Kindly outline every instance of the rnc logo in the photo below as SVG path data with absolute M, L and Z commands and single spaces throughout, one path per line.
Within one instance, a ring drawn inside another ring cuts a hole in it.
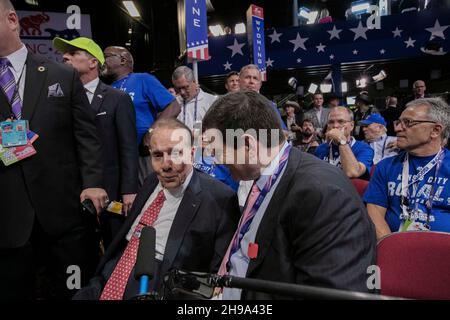
M 75 265 L 72 265 L 67 268 L 66 272 L 69 276 L 66 281 L 66 285 L 69 290 L 77 290 L 81 289 L 81 270 L 79 266 Z
M 75 5 L 72 5 L 67 8 L 66 13 L 71 15 L 67 18 L 66 23 L 67 29 L 81 29 L 81 10 L 79 6 Z

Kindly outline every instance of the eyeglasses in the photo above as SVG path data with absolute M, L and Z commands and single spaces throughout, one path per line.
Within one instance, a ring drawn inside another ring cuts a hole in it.
M 342 120 L 330 120 L 326 123 L 329 125 L 334 125 L 336 122 L 339 126 L 343 126 L 345 123 L 352 122 L 351 120 L 344 120 L 340 119 Z
M 403 119 L 398 119 L 393 122 L 394 124 L 394 126 L 402 125 L 402 127 L 407 128 L 411 128 L 411 127 L 420 123 L 437 123 L 436 121 L 424 120 Z

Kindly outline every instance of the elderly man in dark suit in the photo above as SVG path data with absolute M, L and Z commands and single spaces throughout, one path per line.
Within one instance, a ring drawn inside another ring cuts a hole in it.
M 139 293 L 139 284 L 134 278 L 134 266 L 136 259 L 136 248 L 138 244 L 138 235 L 143 226 L 150 225 L 156 229 L 156 259 L 157 265 L 155 279 L 150 285 L 157 290 L 161 290 L 163 277 L 170 269 L 175 268 L 192 271 L 209 272 L 217 272 L 237 224 L 239 217 L 239 209 L 236 195 L 228 186 L 193 168 L 193 151 L 191 130 L 179 121 L 174 119 L 162 119 L 154 123 L 149 134 L 144 139 L 144 143 L 149 147 L 154 173 L 148 177 L 138 195 L 123 227 L 105 254 L 98 268 L 97 273 L 88 286 L 78 292 L 74 299 L 126 300 L 131 298 Z
M 255 180 L 245 206 L 240 223 L 221 265 L 219 273 L 242 277 L 359 291 L 367 291 L 367 267 L 375 263 L 375 232 L 362 202 L 352 185 L 340 170 L 292 147 L 286 141 L 275 112 L 267 107 L 271 102 L 255 92 L 237 92 L 219 98 L 204 117 L 203 124 L 206 139 L 224 144 L 223 159 L 228 166 L 234 179 Z M 235 289 L 223 289 L 223 299 L 275 299 L 284 298 L 276 295 Z M 234 135 L 230 135 L 231 128 L 240 128 Z M 238 145 L 233 144 L 236 139 L 230 137 L 237 135 Z
M 40 136 L 28 149 L 34 148 L 37 153 L 21 161 L 7 166 L 0 162 L 0 180 L 3 186 L 0 193 L 1 212 L 0 217 L 0 298 L 20 299 L 37 298 L 60 298 L 69 297 L 71 293 L 67 287 L 68 267 L 77 266 L 83 271 L 81 276 L 91 277 L 90 264 L 95 263 L 98 247 L 92 234 L 87 214 L 82 213 L 80 201 L 91 199 L 99 213 L 108 198 L 102 186 L 101 147 L 94 120 L 94 114 L 91 109 L 76 71 L 28 52 L 19 37 L 19 19 L 10 1 L 0 0 L 0 122 L 12 118 L 28 121 L 29 129 Z
M 99 79 L 99 71 L 105 60 L 102 50 L 94 41 L 88 38 L 81 37 L 69 41 L 59 38 L 53 40 L 54 47 L 63 54 L 64 62 L 77 70 L 80 74 L 80 79 L 84 86 L 87 96 L 96 115 L 96 123 L 101 138 L 103 150 L 104 180 L 104 186 L 108 194 L 109 200 L 122 202 L 122 212 L 125 216 L 131 207 L 138 189 L 138 156 L 135 113 L 131 98 L 124 92 L 106 85 Z M 103 238 L 106 248 L 120 228 L 123 221 L 123 216 L 105 211 L 101 215 L 101 225 L 103 232 Z

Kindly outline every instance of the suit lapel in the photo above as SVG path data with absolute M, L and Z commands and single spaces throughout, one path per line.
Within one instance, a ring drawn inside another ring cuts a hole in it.
M 273 239 L 279 220 L 280 205 L 285 197 L 285 195 L 289 193 L 291 183 L 299 164 L 301 153 L 297 151 L 293 148 L 290 153 L 288 163 L 283 175 L 274 193 L 264 214 L 264 216 L 260 224 L 257 232 L 255 241 L 258 245 L 258 254 L 256 259 L 251 260 L 247 272 L 247 276 L 250 276 L 253 271 L 261 264 L 265 257 Z
M 102 104 L 104 100 L 106 93 L 107 90 L 106 85 L 102 84 L 104 83 L 100 81 L 98 85 L 94 94 L 91 106 L 96 112 L 99 112 Z
M 11 109 L 6 96 L 5 96 L 2 89 L 0 89 L 0 119 L 1 121 L 5 120 L 10 117 L 11 113 Z
M 200 192 L 201 194 L 199 175 L 194 171 L 191 180 L 185 192 L 170 230 L 164 254 L 164 260 L 162 266 L 162 274 L 170 270 L 181 246 L 183 239 L 192 219 L 194 218 L 199 208 L 201 201 Z
M 48 72 L 45 60 L 39 60 L 34 54 L 28 53 L 26 65 L 26 74 L 24 96 L 22 107 L 22 118 L 31 121 L 36 108 L 37 103 L 39 100 L 42 93 L 43 95 L 43 87 L 46 81 Z

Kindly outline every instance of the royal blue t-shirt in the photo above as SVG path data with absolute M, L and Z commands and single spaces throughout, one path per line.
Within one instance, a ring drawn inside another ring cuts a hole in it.
M 158 81 L 156 77 L 146 73 L 131 73 L 126 77 L 116 81 L 111 84 L 112 87 L 116 88 L 128 93 L 133 101 L 136 115 L 136 122 L 138 142 L 139 144 L 141 141 L 143 136 L 151 126 L 155 120 L 158 113 L 163 111 L 171 102 L 175 100 L 175 97 L 171 95 L 165 87 Z
M 357 161 L 365 165 L 366 169 L 365 174 L 360 178 L 369 180 L 369 175 L 371 168 L 373 164 L 374 151 L 369 145 L 365 143 L 360 141 L 354 140 L 354 142 L 351 146 L 352 151 Z M 330 147 L 328 143 L 323 143 L 316 149 L 315 154 L 317 157 L 334 165 L 340 168 L 343 168 L 340 161 L 339 146 L 332 144 L 332 153 L 333 157 L 331 160 L 329 159 Z
M 429 197 L 432 186 L 435 191 L 434 199 L 432 207 L 432 214 L 430 218 L 430 227 L 432 231 L 437 231 L 450 232 L 450 152 L 446 148 L 445 153 L 445 157 L 437 173 L 437 180 L 433 183 L 436 172 L 436 167 L 429 171 L 422 180 L 419 181 L 417 188 L 410 187 L 409 190 L 410 195 L 409 200 L 411 208 L 415 208 L 416 200 L 418 203 L 418 222 L 427 223 L 427 208 L 425 204 Z M 398 231 L 401 223 L 400 216 L 402 212 L 400 201 L 401 201 L 401 190 L 403 163 L 406 152 L 403 152 L 396 156 L 385 159 L 378 163 L 367 190 L 363 198 L 364 202 L 387 208 L 386 216 L 386 220 L 392 232 Z M 409 169 L 410 177 L 416 174 L 434 158 L 434 156 L 424 157 L 416 157 L 409 155 Z

